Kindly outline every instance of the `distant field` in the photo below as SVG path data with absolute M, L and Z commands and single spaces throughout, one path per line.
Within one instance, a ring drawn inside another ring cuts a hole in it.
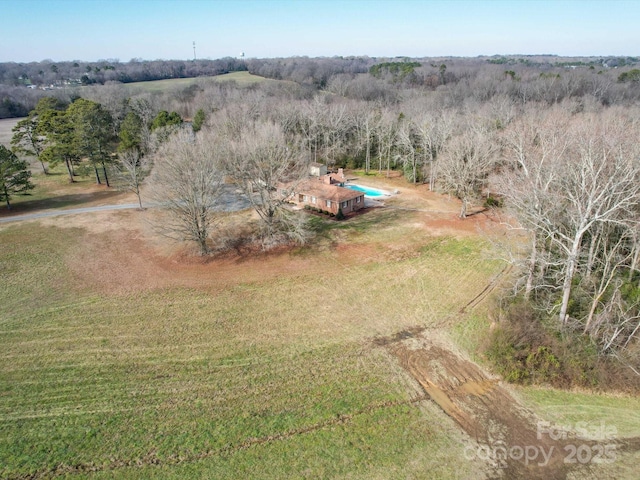
M 13 118 L 9 119 L 0 119 L 0 144 L 4 145 L 8 148 L 10 148 L 10 142 L 13 135 L 12 128 L 23 118 Z
M 236 81 L 240 86 L 244 86 L 267 81 L 274 82 L 276 80 L 271 80 L 258 76 L 250 74 L 249 72 L 244 71 L 242 72 L 234 72 L 227 74 L 216 76 L 207 77 L 185 78 L 170 79 L 153 81 L 128 83 L 124 85 L 133 92 L 139 91 L 158 92 L 164 92 L 197 84 L 213 82 Z
M 233 72 L 226 74 L 213 77 L 212 78 L 217 81 L 228 81 L 232 80 L 237 82 L 239 85 L 243 85 L 266 82 L 277 82 L 277 80 L 268 79 L 264 77 L 251 74 L 245 70 L 240 72 Z
M 234 72 L 222 75 L 209 77 L 183 78 L 121 84 L 132 93 L 146 92 L 159 93 L 169 92 L 176 89 L 185 88 L 191 85 L 198 85 L 211 82 L 224 82 L 233 81 L 242 87 L 259 83 L 270 82 L 277 83 L 278 81 L 251 74 L 248 72 L 245 71 L 241 72 Z M 22 118 L 12 118 L 10 119 L 0 119 L 0 143 L 8 147 L 13 136 L 12 129 Z M 100 86 L 93 86 L 92 88 L 100 88 Z

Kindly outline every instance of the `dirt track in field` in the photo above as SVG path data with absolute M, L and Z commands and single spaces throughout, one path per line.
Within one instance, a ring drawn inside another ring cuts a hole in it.
M 419 384 L 421 388 L 469 437 L 470 443 L 465 448 L 465 461 L 477 462 L 483 468 L 488 468 L 489 478 L 522 479 L 565 479 L 573 471 L 582 479 L 591 463 L 611 461 L 619 451 L 638 451 L 638 438 L 620 442 L 612 438 L 583 438 L 574 431 L 564 430 L 557 426 L 545 423 L 523 407 L 500 382 L 498 378 L 492 377 L 481 370 L 476 364 L 456 353 L 447 346 L 428 339 L 429 333 L 417 329 L 401 332 L 392 337 L 376 339 L 375 343 L 385 348 L 395 357 L 402 368 Z

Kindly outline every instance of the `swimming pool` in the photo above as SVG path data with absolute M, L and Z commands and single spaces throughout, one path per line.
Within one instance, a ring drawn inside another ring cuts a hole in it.
M 381 190 L 376 189 L 368 187 L 360 186 L 361 185 L 346 184 L 345 187 L 350 189 L 359 191 L 364 192 L 365 196 L 374 198 L 375 197 L 379 197 L 388 196 L 389 194 Z

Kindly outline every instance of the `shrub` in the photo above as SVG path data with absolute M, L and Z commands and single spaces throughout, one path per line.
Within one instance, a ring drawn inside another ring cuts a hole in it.
M 504 312 L 504 319 L 494 329 L 490 334 L 485 352 L 486 357 L 493 363 L 496 369 L 507 381 L 521 384 L 540 383 L 548 383 L 556 385 L 564 384 L 567 380 L 564 376 L 562 363 L 557 352 L 559 348 L 558 341 L 547 332 L 536 312 L 526 303 L 521 302 L 509 305 Z
M 500 311 L 502 319 L 490 333 L 483 351 L 484 355 L 494 366 L 495 370 L 503 376 L 506 381 L 522 384 L 549 384 L 555 387 L 563 388 L 577 386 L 601 389 L 613 389 L 632 392 L 640 392 L 640 377 L 634 374 L 624 363 L 637 363 L 637 355 L 623 361 L 614 358 L 601 356 L 593 342 L 579 331 L 560 330 L 556 325 L 554 317 L 550 319 L 539 313 L 528 303 L 518 299 Z
M 503 206 L 503 202 L 501 198 L 495 197 L 491 195 L 489 195 L 486 199 L 484 203 L 484 206 L 488 208 L 495 207 L 500 208 Z

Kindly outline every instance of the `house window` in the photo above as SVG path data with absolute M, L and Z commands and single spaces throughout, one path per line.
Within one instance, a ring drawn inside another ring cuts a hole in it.
M 311 202 L 314 204 L 316 204 L 316 197 L 314 196 L 311 197 Z
M 363 197 L 357 197 L 356 199 L 356 203 L 360 203 L 361 202 L 361 198 Z
M 326 206 L 330 208 L 331 206 L 331 200 L 326 200 Z
M 308 196 L 306 195 L 305 194 L 303 198 L 304 202 L 308 202 Z
M 348 207 L 349 202 L 348 201 L 344 201 L 343 203 L 342 201 L 342 207 L 344 208 Z

